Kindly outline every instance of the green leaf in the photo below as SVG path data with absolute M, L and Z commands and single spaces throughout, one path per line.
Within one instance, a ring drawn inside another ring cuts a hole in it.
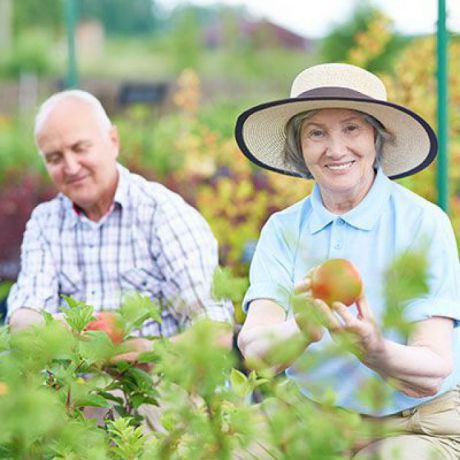
M 93 307 L 83 302 L 78 301 L 70 296 L 62 295 L 62 296 L 67 303 L 69 308 L 62 308 L 66 321 L 71 328 L 78 333 L 82 332 L 86 328 L 88 324 L 94 317 L 93 315 L 94 311 Z
M 130 400 L 132 407 L 137 409 L 139 407 L 143 404 L 147 402 L 147 398 L 145 398 L 143 394 L 135 394 L 131 396 Z
M 99 331 L 87 331 L 84 336 L 84 339 L 79 342 L 78 348 L 81 358 L 91 365 L 92 364 L 100 362 L 102 363 L 107 361 L 116 353 L 116 348 L 111 341 L 105 332 Z
M 386 308 L 383 318 L 383 324 L 385 329 L 393 329 L 405 335 L 410 332 L 412 325 L 406 320 L 405 313 L 405 307 L 410 300 L 423 297 L 429 292 L 428 281 L 428 260 L 425 250 L 412 250 L 410 251 L 405 251 L 395 258 L 387 270 L 385 276 L 385 287 L 384 291 L 386 304 Z
M 123 404 L 124 402 L 123 398 L 119 396 L 116 396 L 112 393 L 111 392 L 99 391 L 99 395 L 107 400 L 113 401 L 118 403 L 119 404 Z
M 137 362 L 142 363 L 153 363 L 158 362 L 160 358 L 159 357 L 158 353 L 152 351 L 150 352 L 144 352 L 140 354 L 137 360 Z
M 148 388 L 152 386 L 152 379 L 151 375 L 144 371 L 135 367 L 131 367 L 127 372 L 127 376 L 132 377 L 139 388 Z
M 146 321 L 150 319 L 161 323 L 162 320 L 161 315 L 161 308 L 157 302 L 153 302 L 151 298 L 147 295 L 146 295 L 135 292 L 124 295 L 122 303 L 119 312 L 125 324 L 125 330 L 127 334 L 136 329 L 139 329 Z
M 251 386 L 247 378 L 243 373 L 236 369 L 232 368 L 230 377 L 230 381 L 233 389 L 236 394 L 241 397 L 246 397 L 252 390 Z
M 213 275 L 213 279 L 212 294 L 215 299 L 229 299 L 233 302 L 237 303 L 241 302 L 248 287 L 248 282 L 247 278 L 239 277 L 234 276 L 228 267 L 217 267 Z
M 107 399 L 102 396 L 93 394 L 94 395 L 88 395 L 84 398 L 80 399 L 75 402 L 78 406 L 79 407 L 91 406 L 92 407 L 100 407 L 104 408 L 106 407 L 110 407 L 110 403 Z

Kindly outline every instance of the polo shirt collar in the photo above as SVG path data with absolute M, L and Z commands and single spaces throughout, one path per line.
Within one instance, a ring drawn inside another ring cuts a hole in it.
M 335 220 L 340 218 L 352 227 L 367 231 L 371 230 L 378 220 L 384 207 L 391 195 L 392 184 L 391 180 L 386 177 L 380 167 L 371 188 L 362 201 L 354 208 L 344 214 L 338 215 L 331 212 L 324 207 L 322 200 L 319 187 L 316 183 L 310 197 L 312 209 L 310 224 L 310 230 L 312 234 L 321 230 Z

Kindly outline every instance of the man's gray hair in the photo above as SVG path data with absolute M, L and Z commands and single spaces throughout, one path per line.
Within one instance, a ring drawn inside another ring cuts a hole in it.
M 312 179 L 313 177 L 311 173 L 306 166 L 301 147 L 301 129 L 304 121 L 312 117 L 323 109 L 319 109 L 302 112 L 292 117 L 288 122 L 285 129 L 286 137 L 284 148 L 284 160 L 285 164 L 294 167 L 295 171 L 305 178 Z M 366 113 L 357 110 L 351 109 L 359 115 L 360 117 L 374 128 L 376 156 L 374 167 L 376 167 L 380 164 L 385 143 L 394 141 L 394 135 L 387 131 L 381 122 L 374 117 Z
M 99 100 L 93 95 L 86 91 L 73 89 L 55 93 L 43 102 L 38 111 L 35 118 L 34 129 L 34 135 L 36 139 L 52 110 L 61 102 L 67 99 L 75 99 L 86 103 L 94 112 L 94 113 L 100 122 L 103 129 L 107 129 L 107 131 L 113 126 L 104 108 Z

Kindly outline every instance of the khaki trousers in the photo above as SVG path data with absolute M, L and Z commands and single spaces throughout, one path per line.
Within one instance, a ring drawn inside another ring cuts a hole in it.
M 382 432 L 386 433 L 382 439 L 375 440 L 367 443 L 367 446 L 357 451 L 352 458 L 356 460 L 372 460 L 376 459 L 389 460 L 449 460 L 460 459 L 460 385 L 439 397 L 417 407 L 397 414 L 379 418 L 363 416 L 363 421 L 371 427 L 375 427 L 375 433 Z

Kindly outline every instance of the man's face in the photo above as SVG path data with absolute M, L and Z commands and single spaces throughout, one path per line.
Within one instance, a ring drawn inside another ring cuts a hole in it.
M 90 218 L 98 214 L 107 212 L 112 202 L 118 179 L 116 164 L 119 148 L 118 134 L 115 127 L 106 128 L 98 117 L 92 107 L 83 101 L 74 98 L 70 98 L 60 102 L 52 110 L 45 120 L 37 136 L 37 144 L 44 158 L 47 170 L 53 182 L 59 191 L 63 193 L 74 203 L 84 210 Z

